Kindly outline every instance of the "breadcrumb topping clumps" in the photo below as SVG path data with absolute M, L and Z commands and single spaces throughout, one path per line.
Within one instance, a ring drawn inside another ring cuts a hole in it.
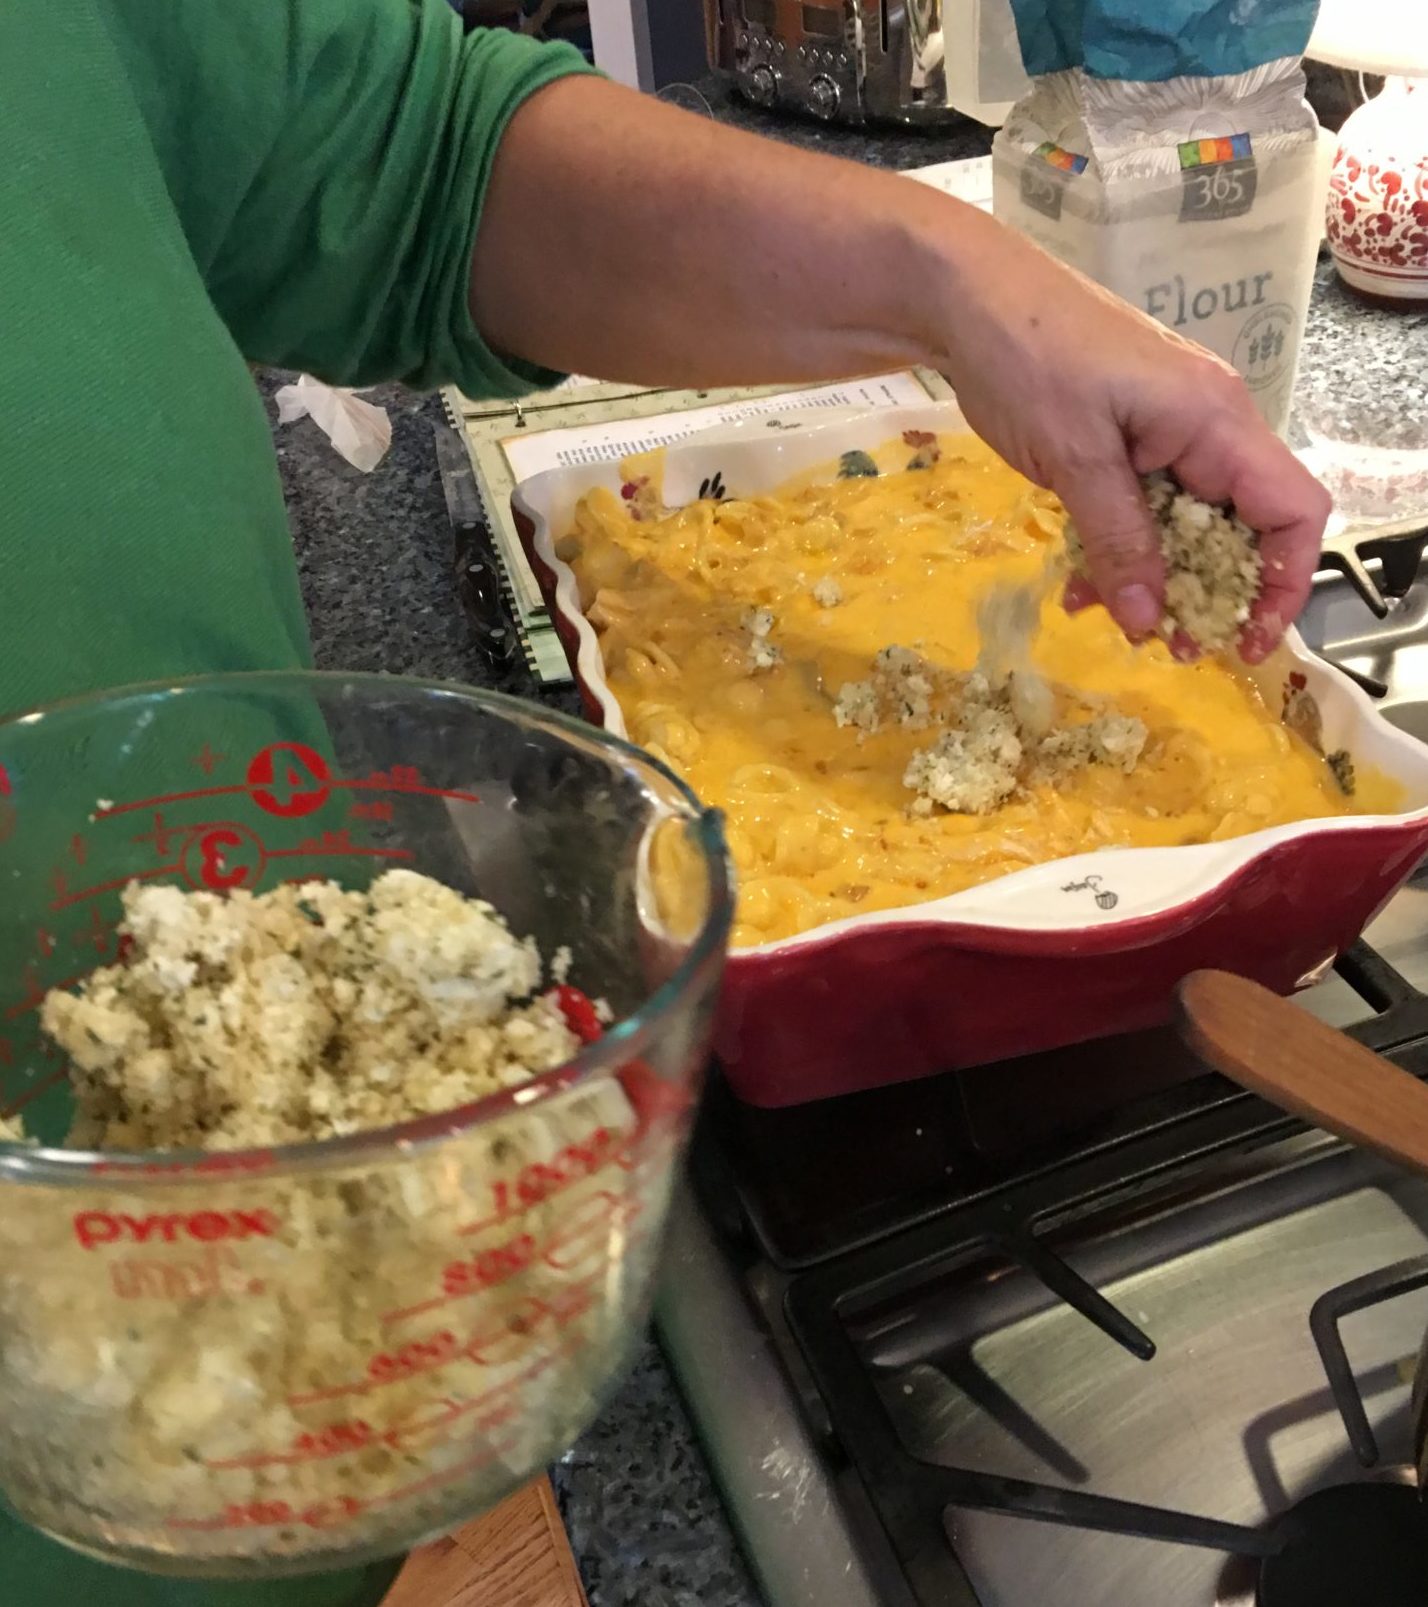
M 996 682 L 976 671 L 964 679 L 960 710 L 950 718 L 932 745 L 913 753 L 902 783 L 917 795 L 909 808 L 914 815 L 929 815 L 939 808 L 953 813 L 988 814 L 1029 786 L 1060 783 L 1078 771 L 1097 763 L 1129 773 L 1138 765 L 1148 735 L 1140 719 L 1111 712 L 1096 713 L 1088 722 L 1049 728 L 1028 722 L 1028 710 L 1040 708 L 1040 700 L 1021 696 L 1017 674 Z
M 877 653 L 871 677 L 866 680 L 843 684 L 833 708 L 835 722 L 841 727 L 852 726 L 865 736 L 876 733 L 884 723 L 895 721 L 910 730 L 928 729 L 935 721 L 938 704 L 958 695 L 962 678 L 940 668 L 913 650 L 892 644 Z
M 1263 561 L 1257 534 L 1229 508 L 1206 503 L 1181 488 L 1168 473 L 1146 476 L 1142 482 L 1148 506 L 1157 526 L 1166 568 L 1165 606 L 1158 633 L 1168 640 L 1182 633 L 1203 653 L 1223 653 L 1235 645 L 1262 585 Z M 1066 552 L 1074 573 L 1087 575 L 1084 550 L 1071 520 L 1065 526 Z
M 911 807 L 913 814 L 931 815 L 935 806 L 954 813 L 988 814 L 1008 800 L 1019 785 L 1024 746 L 1008 701 L 995 697 L 983 677 L 970 676 L 960 724 L 944 729 L 932 746 L 914 752 L 903 777 L 903 784 L 917 795 Z
M 103 1149 L 262 1146 L 331 1137 L 458 1107 L 562 1064 L 580 1048 L 553 996 L 540 993 L 543 966 L 533 942 L 519 940 L 491 907 L 412 871 L 392 869 L 358 892 L 327 882 L 283 886 L 262 894 L 189 892 L 175 887 L 130 885 L 123 894 L 124 931 L 133 941 L 127 962 L 92 972 L 75 993 L 51 992 L 42 1006 L 41 1026 L 70 1058 L 78 1116 L 69 1143 Z
M 856 730 L 859 742 L 894 722 L 910 730 L 935 732 L 934 741 L 914 752 L 903 774 L 903 785 L 917 795 L 909 807 L 914 815 L 931 815 L 936 809 L 969 814 L 991 813 L 1030 785 L 1055 784 L 1090 765 L 1106 765 L 1130 773 L 1138 764 L 1148 736 L 1142 720 L 1100 708 L 1085 722 L 1058 726 L 1055 722 L 1057 697 L 1015 643 L 1007 643 L 1003 653 L 983 654 L 983 662 L 1023 662 L 1022 669 L 988 671 L 984 666 L 963 675 L 942 668 L 911 649 L 891 645 L 878 653 L 869 679 L 844 684 L 832 708 L 836 725 Z

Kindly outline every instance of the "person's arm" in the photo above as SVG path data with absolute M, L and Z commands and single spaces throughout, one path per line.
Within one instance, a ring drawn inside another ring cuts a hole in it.
M 471 308 L 478 328 L 496 350 L 525 361 L 639 383 L 704 386 L 839 378 L 919 362 L 948 374 L 972 426 L 1018 469 L 1058 494 L 1081 529 L 1095 586 L 1129 634 L 1146 635 L 1160 618 L 1163 571 L 1137 475 L 1168 467 L 1197 496 L 1231 502 L 1262 538 L 1266 583 L 1244 642 L 1247 658 L 1263 658 L 1305 602 L 1329 508 L 1326 493 L 1260 419 L 1244 386 L 1229 367 L 1078 276 L 977 210 L 902 178 L 735 131 L 596 79 L 567 79 L 534 94 L 512 118 L 497 150 L 471 264 Z

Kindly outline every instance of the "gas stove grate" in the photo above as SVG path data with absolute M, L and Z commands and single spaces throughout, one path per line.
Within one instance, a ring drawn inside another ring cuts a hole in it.
M 827 1109 L 752 1113 L 716 1097 L 695 1146 L 694 1175 L 710 1218 L 723 1226 L 730 1255 L 740 1259 L 772 1325 L 787 1326 L 811 1419 L 827 1441 L 830 1460 L 855 1476 L 879 1526 L 868 1561 L 890 1600 L 925 1607 L 979 1607 L 973 1588 L 946 1536 L 948 1509 L 988 1510 L 1047 1523 L 1213 1549 L 1257 1560 L 1279 1554 L 1291 1530 L 1290 1521 L 1264 1529 L 923 1460 L 903 1445 L 851 1330 L 855 1321 L 930 1279 L 993 1254 L 1024 1270 L 1130 1354 L 1144 1362 L 1155 1355 L 1154 1339 L 1052 1249 L 1046 1240 L 1067 1225 L 1188 1181 L 1215 1159 L 1248 1154 L 1307 1132 L 1305 1125 L 1189 1062 L 1170 1032 L 1140 1036 L 1134 1052 L 1149 1072 L 1150 1093 L 1130 1105 L 1057 1113 L 1061 1138 L 1034 1129 L 991 1159 L 972 1102 L 951 1097 L 974 1073 L 880 1095 L 906 1121 L 936 1108 L 952 1135 L 945 1143 L 947 1185 L 940 1200 L 920 1199 L 913 1209 L 891 1188 L 883 1211 L 869 1186 L 817 1244 L 799 1236 L 800 1224 L 828 1214 L 827 1166 L 842 1142 L 838 1120 Z M 1420 1078 L 1428 1073 L 1428 1000 L 1375 952 L 1360 942 L 1335 969 L 1376 1014 L 1349 1031 Z M 1330 1292 L 1314 1306 L 1313 1333 L 1353 1448 L 1366 1467 L 1377 1461 L 1377 1447 L 1337 1329 L 1341 1317 L 1428 1284 L 1428 1260 L 1398 1266 Z M 797 1146 L 805 1190 L 823 1178 L 822 1199 L 798 1201 L 787 1177 L 761 1165 L 762 1154 Z M 1065 1086 L 1064 1053 L 1025 1071 L 1030 1085 Z M 856 1122 L 868 1132 L 874 1113 L 862 1108 Z
M 1428 524 L 1421 513 L 1395 521 L 1351 527 L 1323 538 L 1322 565 L 1343 573 L 1378 619 L 1388 616 L 1391 600 L 1401 599 L 1408 591 L 1420 571 L 1428 538 Z M 1368 563 L 1377 561 L 1381 584 L 1369 573 Z

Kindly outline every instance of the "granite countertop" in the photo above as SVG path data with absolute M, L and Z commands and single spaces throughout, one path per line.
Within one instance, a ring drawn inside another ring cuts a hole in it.
M 274 430 L 318 663 L 324 667 L 409 673 L 487 686 L 574 711 L 573 690 L 539 690 L 522 665 L 494 674 L 475 651 L 457 604 L 450 569 L 451 534 L 432 446 L 431 424 L 442 417 L 437 400 L 386 387 L 373 396 L 393 418 L 393 444 L 388 458 L 369 476 L 347 467 L 308 420 Z M 646 1341 L 633 1373 L 597 1423 L 553 1471 L 563 1511 L 593 1607 L 759 1607 L 759 1596 L 736 1546 L 690 1424 L 655 1343 Z M 1320 267 L 1300 378 L 1300 428 L 1340 441 L 1393 447 L 1428 459 L 1428 315 L 1371 311 L 1343 291 L 1325 262 Z M 849 131 L 778 119 L 744 106 L 713 78 L 668 95 L 740 126 L 761 129 L 796 143 L 894 168 L 985 153 L 989 133 L 968 123 L 938 133 Z M 281 379 L 265 375 L 261 382 L 269 396 Z

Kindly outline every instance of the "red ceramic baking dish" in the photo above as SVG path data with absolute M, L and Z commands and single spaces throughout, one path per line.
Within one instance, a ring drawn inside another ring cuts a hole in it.
M 1174 986 L 1186 973 L 1205 966 L 1228 968 L 1286 994 L 1320 977 L 1428 854 L 1428 748 L 1388 724 L 1350 679 L 1316 658 L 1293 632 L 1279 652 L 1252 673 L 1268 703 L 1325 752 L 1389 775 L 1402 785 L 1401 813 L 1293 823 L 1218 843 L 1169 848 L 1105 849 L 1037 865 L 946 898 L 842 920 L 799 935 L 733 952 L 726 976 L 716 1044 L 728 1081 L 740 1098 L 762 1106 L 790 1105 L 1139 1028 L 1167 1020 Z M 826 465 L 831 478 L 841 453 L 875 447 L 909 429 L 955 434 L 967 427 L 953 403 L 835 416 L 786 415 L 694 436 L 667 451 L 664 496 L 670 505 L 693 499 L 718 474 L 730 496 L 757 494 Z M 617 463 L 553 469 L 523 482 L 514 496 L 517 519 L 592 721 L 623 736 L 621 711 L 606 685 L 596 634 L 580 610 L 574 575 L 554 552 L 580 498 L 595 485 L 619 486 Z

